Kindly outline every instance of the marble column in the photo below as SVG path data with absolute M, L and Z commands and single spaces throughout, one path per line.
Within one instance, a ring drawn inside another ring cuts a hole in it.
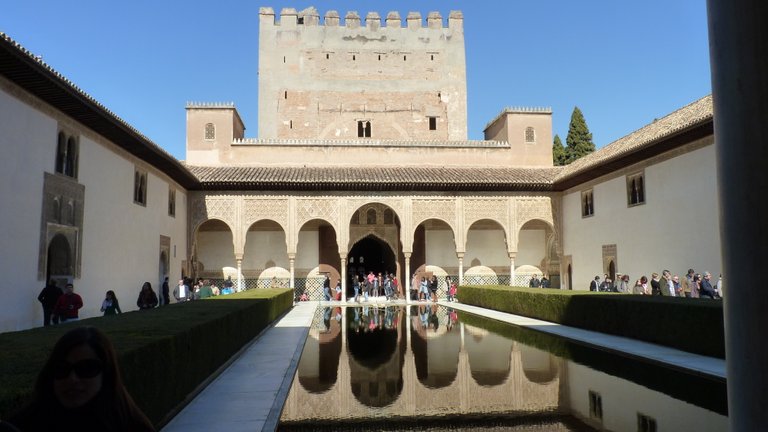
M 411 279 L 412 277 L 410 269 L 410 264 L 411 252 L 404 252 L 405 262 L 405 270 L 404 281 L 406 301 L 407 305 L 411 303 L 410 290 Z
M 515 286 L 515 263 L 516 253 L 509 253 L 510 265 L 510 280 L 509 285 L 511 286 Z
M 458 269 L 459 273 L 458 276 L 459 278 L 458 283 L 459 285 L 463 284 L 463 274 L 464 270 L 463 267 L 463 263 L 464 253 L 457 253 L 458 261 Z
M 768 219 L 768 202 L 764 195 L 768 187 L 768 58 L 768 2 L 761 0 L 708 0 L 709 39 L 714 109 L 714 134 L 717 158 L 719 204 L 720 226 L 725 294 L 724 305 L 729 429 L 733 431 L 747 431 L 764 430 L 768 421 L 768 374 L 762 372 L 768 361 L 768 342 L 765 337 L 765 330 L 768 326 L 768 292 L 755 282 L 755 274 L 768 260 L 768 231 L 764 222 Z
M 342 293 L 340 300 L 345 302 L 347 298 L 347 256 L 342 254 L 341 259 L 341 270 L 340 274 Z
M 237 290 L 238 292 L 245 289 L 246 288 L 242 286 L 244 282 L 242 276 L 242 258 L 238 258 L 237 260 L 236 258 L 237 272 Z
M 295 254 L 288 254 L 289 262 L 290 282 L 289 284 L 291 289 L 295 289 Z

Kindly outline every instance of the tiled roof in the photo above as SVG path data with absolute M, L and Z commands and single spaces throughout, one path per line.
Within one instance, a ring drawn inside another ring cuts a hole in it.
M 565 182 L 593 169 L 605 166 L 609 163 L 616 161 L 653 146 L 674 136 L 696 127 L 708 124 L 711 128 L 713 113 L 712 96 L 708 95 L 657 120 L 607 145 L 591 154 L 583 157 L 564 167 L 555 179 L 556 183 Z
M 424 167 L 384 167 L 367 168 L 345 167 L 219 167 L 187 166 L 190 170 L 201 182 L 203 189 L 212 190 L 256 189 L 279 190 L 349 190 L 454 191 L 543 191 L 552 190 L 553 179 L 562 168 L 490 168 L 484 169 L 466 168 Z

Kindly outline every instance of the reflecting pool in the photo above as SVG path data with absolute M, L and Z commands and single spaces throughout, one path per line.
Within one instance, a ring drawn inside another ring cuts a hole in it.
M 692 430 L 701 431 L 727 431 L 727 409 L 725 381 L 696 375 L 617 355 L 552 336 L 434 304 L 410 306 L 374 307 L 320 307 L 316 312 L 281 419 L 280 430 L 412 430 L 573 431 L 605 430 L 620 431 Z

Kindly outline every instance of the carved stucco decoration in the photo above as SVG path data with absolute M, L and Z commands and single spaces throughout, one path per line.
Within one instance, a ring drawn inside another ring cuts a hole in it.
M 246 198 L 243 202 L 243 209 L 244 215 L 243 224 L 243 228 L 247 230 L 253 223 L 263 220 L 270 220 L 278 223 L 283 228 L 284 232 L 288 233 L 288 199 L 268 199 Z
M 554 229 L 554 222 L 552 208 L 552 200 L 548 197 L 542 197 L 540 198 L 519 198 L 516 200 L 517 216 L 517 226 L 518 230 L 527 222 L 531 220 L 541 220 L 548 223 Z
M 206 197 L 197 197 L 192 203 L 192 225 L 195 232 L 203 222 L 212 219 L 217 219 L 221 220 L 227 224 L 234 235 L 237 231 L 236 227 L 237 213 L 237 205 L 235 197 L 208 196 Z
M 325 221 L 331 225 L 336 231 L 338 236 L 339 231 L 338 227 L 339 211 L 339 200 L 331 198 L 313 198 L 307 199 L 304 198 L 296 200 L 296 229 L 300 230 L 303 225 L 307 222 L 314 219 L 320 219 Z
M 559 237 L 559 200 L 548 197 L 537 197 L 535 198 L 519 198 L 516 200 L 517 220 L 517 230 L 519 231 L 526 222 L 533 220 L 540 220 L 546 222 L 554 234 L 555 250 L 562 255 L 562 246 Z
M 421 223 L 429 219 L 435 219 L 443 221 L 450 226 L 454 233 L 457 233 L 456 224 L 456 199 L 414 199 L 412 205 L 412 231 Z
M 480 220 L 491 220 L 497 222 L 501 225 L 508 237 L 510 236 L 509 219 L 509 209 L 508 200 L 504 199 L 466 199 L 464 202 L 464 219 L 465 239 L 472 224 Z

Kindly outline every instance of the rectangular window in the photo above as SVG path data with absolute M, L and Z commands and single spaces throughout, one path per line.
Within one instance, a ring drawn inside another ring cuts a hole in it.
M 594 213 L 593 189 L 591 189 L 582 192 L 581 197 L 581 201 L 582 217 L 591 217 Z
M 536 141 L 535 133 L 535 129 L 532 127 L 527 127 L 525 131 L 525 142 L 528 144 L 534 144 Z
M 645 203 L 644 173 L 640 172 L 626 176 L 627 184 L 627 198 L 628 206 L 640 205 Z
M 653 418 L 640 413 L 637 413 L 637 428 L 638 432 L 657 432 L 657 427 L 656 420 Z
M 600 394 L 596 392 L 589 390 L 589 404 L 590 418 L 602 421 L 603 417 L 602 402 Z
M 429 117 L 429 129 L 430 131 L 434 131 L 437 130 L 437 118 L 435 117 Z
M 366 120 L 358 120 L 358 137 L 361 138 L 370 138 L 371 136 L 371 125 L 370 121 Z
M 172 217 L 175 217 L 176 213 L 176 191 L 172 189 L 169 188 L 168 203 L 168 215 Z
M 147 173 L 139 170 L 140 169 L 135 169 L 134 180 L 134 203 L 144 206 L 146 206 L 147 200 Z

